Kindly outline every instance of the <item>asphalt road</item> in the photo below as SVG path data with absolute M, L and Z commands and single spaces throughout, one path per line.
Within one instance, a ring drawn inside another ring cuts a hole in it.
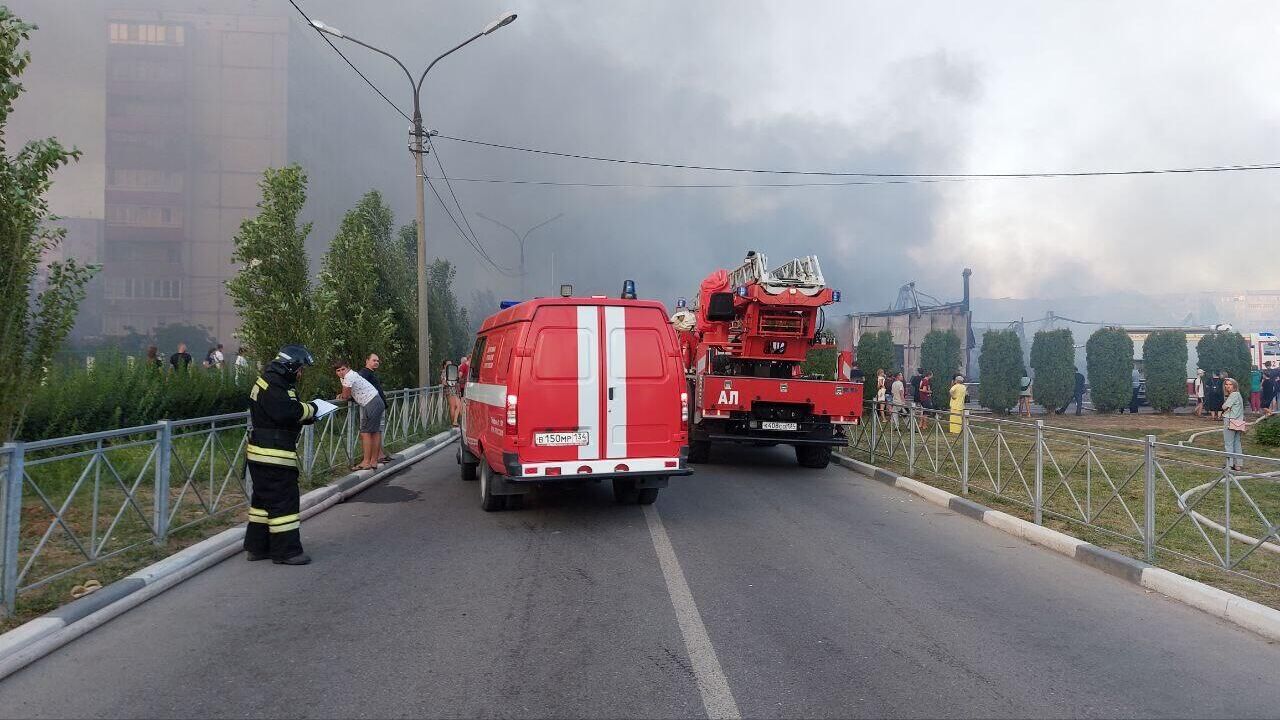
M 540 494 L 518 512 L 480 512 L 475 485 L 461 482 L 447 450 L 303 525 L 304 541 L 317 562 L 302 569 L 231 560 L 209 570 L 0 682 L 0 717 L 378 717 L 423 716 L 544 717 L 703 717 L 708 659 L 720 669 L 742 717 L 1210 717 L 1275 716 L 1280 703 L 1280 648 L 1245 631 L 842 469 L 800 470 L 788 448 L 741 450 L 735 462 L 700 467 L 695 477 L 674 479 L 647 519 L 641 508 L 616 506 L 606 484 Z M 712 649 L 710 658 L 685 644 L 691 616 L 679 614 L 648 523 L 664 528 Z

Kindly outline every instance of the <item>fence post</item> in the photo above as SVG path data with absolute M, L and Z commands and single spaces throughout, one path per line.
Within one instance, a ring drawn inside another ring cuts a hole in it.
M 303 425 L 302 432 L 302 474 L 310 480 L 314 463 L 314 424 Z
M 879 428 L 879 413 L 877 408 L 872 414 L 872 418 L 871 441 L 869 445 L 869 455 L 868 462 L 874 464 L 874 459 L 876 447 L 878 442 Z
M 969 409 L 962 410 L 961 427 L 962 451 L 961 490 L 962 495 L 968 495 L 969 471 L 969 442 L 970 444 Z
M 15 614 L 18 578 L 18 555 L 20 540 L 20 526 L 24 472 L 24 445 L 20 442 L 4 444 L 6 463 L 4 469 L 0 508 L 0 598 L 7 613 L 11 617 Z
M 1035 477 L 1034 523 L 1041 526 L 1043 519 L 1042 515 L 1043 505 L 1043 432 L 1044 425 L 1043 420 L 1036 420 L 1036 427 Z
M 1146 435 L 1144 467 L 1145 471 L 1144 488 L 1144 540 L 1145 558 L 1147 562 L 1154 563 L 1156 514 L 1155 505 L 1156 474 L 1155 469 L 1155 435 Z
M 347 455 L 347 461 L 350 462 L 355 456 L 355 445 L 356 413 L 355 408 L 358 407 L 351 399 L 346 402 L 346 413 L 344 429 L 344 436 Z
M 156 435 L 157 442 L 156 448 L 155 478 L 153 499 L 154 535 L 153 544 L 164 546 L 167 539 L 168 525 L 170 474 L 172 446 L 172 420 L 161 420 Z
M 908 419 L 910 426 L 909 430 L 910 436 L 908 454 L 908 474 L 914 477 L 914 469 L 916 454 L 916 434 L 918 418 L 916 416 L 917 409 L 913 406 L 908 406 Z

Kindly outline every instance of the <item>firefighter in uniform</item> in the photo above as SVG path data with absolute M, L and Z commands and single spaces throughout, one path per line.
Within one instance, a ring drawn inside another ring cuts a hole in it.
M 276 564 L 303 565 L 310 563 L 310 557 L 304 553 L 300 539 L 300 517 L 299 470 L 296 448 L 302 425 L 315 423 L 317 409 L 314 403 L 298 401 L 295 388 L 303 367 L 315 364 L 312 354 L 303 345 L 290 345 L 283 347 L 250 390 L 250 435 L 246 451 L 246 464 L 252 479 L 252 495 L 244 546 L 250 561 L 270 559 Z

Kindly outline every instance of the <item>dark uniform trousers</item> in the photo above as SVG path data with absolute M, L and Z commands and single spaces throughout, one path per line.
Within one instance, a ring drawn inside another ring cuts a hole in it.
M 301 554 L 299 469 L 296 445 L 301 426 L 315 422 L 315 407 L 313 403 L 298 402 L 291 378 L 271 368 L 255 382 L 250 394 L 250 414 L 252 425 L 246 451 L 246 465 L 252 484 L 248 522 L 244 546 L 249 553 L 281 560 Z

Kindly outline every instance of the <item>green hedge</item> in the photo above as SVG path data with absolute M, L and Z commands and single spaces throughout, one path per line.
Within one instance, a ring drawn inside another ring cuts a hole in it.
M 1262 420 L 1256 424 L 1254 432 L 1254 438 L 1257 443 L 1261 445 L 1273 447 L 1280 446 L 1280 416 L 1271 416 Z
M 868 332 L 861 335 L 856 350 L 856 358 L 863 373 L 870 380 L 873 389 L 877 370 L 885 370 L 886 375 L 896 370 L 894 347 L 891 333 L 887 330 L 878 332 Z M 870 393 L 874 395 L 874 389 Z
M 1074 336 L 1069 328 L 1049 331 L 1039 331 L 1034 335 L 1030 358 L 1031 366 L 1035 372 L 1032 392 L 1034 401 L 1051 411 L 1065 406 L 1074 396 L 1075 356 Z
M 1152 332 L 1144 342 L 1143 356 L 1146 384 L 1146 396 L 1150 405 L 1159 412 L 1169 412 L 1186 404 L 1188 397 L 1186 385 L 1187 346 L 1185 332 L 1169 330 Z
M 960 338 L 953 331 L 933 330 L 926 334 L 921 346 L 921 366 L 925 371 L 933 373 L 932 388 L 932 406 L 937 409 L 947 409 L 950 394 L 943 389 L 949 389 L 953 378 L 959 374 L 962 363 Z
M 1093 406 L 1098 412 L 1110 412 L 1129 405 L 1132 395 L 1133 345 L 1132 340 L 1124 330 L 1119 328 L 1101 328 L 1092 334 L 1086 344 L 1087 372 Z
M 242 372 L 238 382 L 233 373 L 200 368 L 194 361 L 189 370 L 173 372 L 146 366 L 140 361 L 131 366 L 123 356 L 97 357 L 91 372 L 82 366 L 63 365 L 52 369 L 44 383 L 34 390 L 21 435 L 23 440 L 35 440 L 149 424 L 162 419 L 181 419 L 242 411 L 247 407 L 248 388 L 257 376 L 251 371 Z
M 1228 374 L 1239 382 L 1242 395 L 1247 399 L 1250 389 L 1250 375 L 1252 366 L 1247 340 L 1238 332 L 1215 332 L 1203 336 L 1197 344 L 1198 367 L 1205 370 L 1207 375 L 1217 371 L 1226 370 Z
M 1021 378 L 1025 373 L 1021 344 L 1017 333 L 1011 330 L 985 332 L 979 359 L 980 379 L 978 401 L 984 407 L 996 413 L 1005 414 L 1018 402 Z

